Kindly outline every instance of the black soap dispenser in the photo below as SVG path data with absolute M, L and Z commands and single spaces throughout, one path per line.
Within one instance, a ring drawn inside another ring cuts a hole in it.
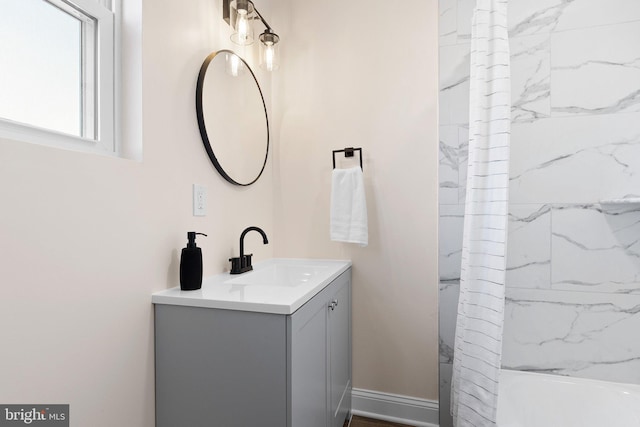
M 207 236 L 205 233 L 187 232 L 188 242 L 186 247 L 182 249 L 180 265 L 180 282 L 181 290 L 196 290 L 201 288 L 203 273 L 203 265 L 201 248 L 197 247 L 195 241 L 197 235 Z

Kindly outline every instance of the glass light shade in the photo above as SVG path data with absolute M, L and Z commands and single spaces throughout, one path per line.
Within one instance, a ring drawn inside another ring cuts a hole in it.
M 260 67 L 268 71 L 276 71 L 279 67 L 279 48 L 278 44 L 279 40 L 279 36 L 269 30 L 267 30 L 260 35 Z
M 249 2 L 245 0 L 237 0 L 232 3 L 232 8 L 235 2 L 236 17 L 234 27 L 235 31 L 231 36 L 231 41 L 239 45 L 249 45 L 253 43 L 254 39 L 254 33 L 252 25 L 252 17 L 254 10 L 253 5 Z

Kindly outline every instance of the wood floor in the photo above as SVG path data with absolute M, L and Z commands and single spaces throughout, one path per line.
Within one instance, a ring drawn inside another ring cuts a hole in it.
M 344 427 L 396 427 L 412 427 L 405 424 L 401 424 L 384 421 L 367 418 L 357 416 L 353 416 L 350 424 L 345 423 Z

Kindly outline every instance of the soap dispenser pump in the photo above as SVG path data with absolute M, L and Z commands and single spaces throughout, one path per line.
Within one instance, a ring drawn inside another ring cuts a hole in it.
M 180 265 L 180 282 L 181 290 L 196 290 L 201 288 L 203 272 L 203 265 L 201 248 L 197 247 L 195 241 L 197 235 L 207 236 L 205 233 L 187 232 L 188 241 L 187 246 L 182 249 Z

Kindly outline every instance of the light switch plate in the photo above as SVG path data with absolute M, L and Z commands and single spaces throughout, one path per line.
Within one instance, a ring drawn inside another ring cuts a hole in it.
M 200 185 L 194 184 L 193 187 L 193 216 L 206 216 L 206 187 Z

